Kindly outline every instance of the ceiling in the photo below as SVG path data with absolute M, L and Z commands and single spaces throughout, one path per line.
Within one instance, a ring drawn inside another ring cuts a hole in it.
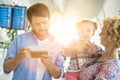
M 3 4 L 10 4 L 15 5 L 15 4 L 29 7 L 31 5 L 35 3 L 40 2 L 45 3 L 50 9 L 51 13 L 58 12 L 60 14 L 64 15 L 68 15 L 68 17 L 71 17 L 77 19 L 87 18 L 91 18 L 98 17 L 102 19 L 103 18 L 109 16 L 113 16 L 120 15 L 120 5 L 119 7 L 120 0 L 0 0 L 0 3 Z

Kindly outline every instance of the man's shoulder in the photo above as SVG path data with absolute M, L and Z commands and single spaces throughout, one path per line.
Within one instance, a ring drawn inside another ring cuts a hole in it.
M 20 34 L 15 37 L 20 38 L 26 38 L 33 35 L 32 34 L 31 32 L 26 32 L 21 34 Z
M 18 35 L 13 39 L 15 40 L 22 41 L 33 40 L 34 38 L 32 33 L 30 32 L 25 32 L 27 33 L 23 33 Z
M 25 32 L 25 33 L 20 34 L 17 36 L 25 36 L 33 34 L 30 32 Z

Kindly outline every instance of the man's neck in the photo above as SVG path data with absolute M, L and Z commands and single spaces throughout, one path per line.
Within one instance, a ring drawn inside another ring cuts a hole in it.
M 38 40 L 44 40 L 48 38 L 49 36 L 49 34 L 43 35 L 37 35 L 34 31 L 33 33 Z
M 36 36 L 38 40 L 44 40 L 48 38 L 48 35 L 44 35 L 46 36 Z

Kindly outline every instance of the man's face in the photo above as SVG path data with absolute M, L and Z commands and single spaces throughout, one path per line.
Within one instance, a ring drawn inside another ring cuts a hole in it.
M 36 36 L 43 37 L 48 35 L 49 25 L 49 21 L 48 17 L 42 17 L 36 16 L 32 16 L 31 22 L 30 23 L 32 27 L 33 31 L 33 32 Z

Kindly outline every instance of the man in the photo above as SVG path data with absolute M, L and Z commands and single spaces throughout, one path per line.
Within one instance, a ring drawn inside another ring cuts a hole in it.
M 27 18 L 32 28 L 32 31 L 17 36 L 12 43 L 9 48 L 7 52 L 7 54 L 4 63 L 4 71 L 7 73 L 14 71 L 12 80 L 52 80 L 52 76 L 54 78 L 59 78 L 62 76 L 64 67 L 63 66 L 64 59 L 60 54 L 60 48 L 61 46 L 56 42 L 54 37 L 48 32 L 49 28 L 49 24 L 50 14 L 49 10 L 47 6 L 41 3 L 37 3 L 28 8 L 27 13 Z M 48 55 L 42 55 L 40 58 L 39 56 L 35 58 L 31 57 L 31 51 L 29 47 L 32 46 L 44 46 L 42 45 L 50 46 L 48 53 Z M 43 68 L 45 69 L 40 69 Z

